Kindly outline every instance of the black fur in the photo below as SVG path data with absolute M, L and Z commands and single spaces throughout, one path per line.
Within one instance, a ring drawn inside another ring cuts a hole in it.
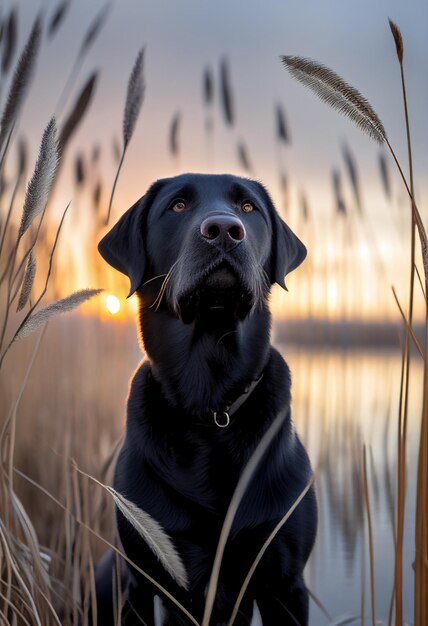
M 157 520 L 172 539 L 184 563 L 189 577 L 189 592 L 180 588 L 121 514 L 117 514 L 120 539 L 128 556 L 176 597 L 200 621 L 202 617 L 206 591 L 221 527 L 238 478 L 264 433 L 281 411 L 287 418 L 262 461 L 240 505 L 225 552 L 211 626 L 226 625 L 244 579 L 263 542 L 306 485 L 312 473 L 307 455 L 293 428 L 290 413 L 290 373 L 285 361 L 270 344 L 269 288 L 275 281 L 285 288 L 284 276 L 302 262 L 307 250 L 278 215 L 265 189 L 257 182 L 228 175 L 188 174 L 156 182 L 144 197 L 129 210 L 99 244 L 100 253 L 113 267 L 127 274 L 140 302 L 139 322 L 147 358 L 137 370 L 131 384 L 128 402 L 126 438 L 116 467 L 115 488 Z M 258 566 L 243 601 L 236 626 L 250 625 L 255 600 L 265 626 L 307 625 L 308 598 L 302 572 L 314 541 L 316 525 L 316 504 L 312 489 L 277 535 Z M 160 593 L 134 571 L 127 573 L 123 625 L 154 624 L 153 597 Z M 111 622 L 111 601 L 108 582 L 111 578 L 111 564 L 104 562 L 98 571 L 100 625 Z M 243 394 L 246 386 L 264 375 L 243 405 L 231 416 L 229 426 L 221 429 L 214 424 L 212 412 L 224 410 Z M 162 599 L 166 609 L 165 626 L 191 623 L 169 601 Z M 202 234 L 201 223 L 208 218 L 214 223 L 213 235 Z M 174 210 L 179 199 L 186 206 L 180 213 Z M 236 229 L 222 226 L 224 216 Z M 252 212 L 242 210 L 246 202 L 253 206 Z M 169 271 L 169 278 L 162 292 L 162 284 Z

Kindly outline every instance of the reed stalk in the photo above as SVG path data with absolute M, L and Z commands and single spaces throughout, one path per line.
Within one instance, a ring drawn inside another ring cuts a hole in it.
M 368 484 L 366 453 L 366 447 L 364 444 L 363 451 L 363 476 L 364 498 L 367 516 L 367 525 L 369 545 L 370 580 L 371 602 L 371 612 L 372 626 L 376 626 L 375 594 L 374 569 L 374 556 L 373 539 L 372 520 Z

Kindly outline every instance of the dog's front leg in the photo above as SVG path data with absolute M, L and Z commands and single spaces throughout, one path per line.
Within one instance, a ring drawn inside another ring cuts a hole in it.
M 263 593 L 257 597 L 257 603 L 262 619 L 263 626 L 292 626 L 307 626 L 308 622 L 308 592 L 302 576 L 290 581 L 289 577 L 276 581 L 272 587 L 266 587 Z
M 143 624 L 146 626 L 156 626 L 154 612 L 154 600 L 153 587 L 143 579 L 137 580 L 129 580 L 126 592 L 126 599 L 122 609 L 122 626 L 140 626 Z

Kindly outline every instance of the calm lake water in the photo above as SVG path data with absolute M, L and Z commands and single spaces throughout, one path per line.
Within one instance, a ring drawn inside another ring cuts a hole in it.
M 308 451 L 314 469 L 318 472 L 316 486 L 319 510 L 319 524 L 316 544 L 306 571 L 307 584 L 314 596 L 322 603 L 330 618 L 312 600 L 310 626 L 321 626 L 355 615 L 355 623 L 361 624 L 362 605 L 365 601 L 366 623 L 371 623 L 369 617 L 371 608 L 367 521 L 362 492 L 362 471 L 363 445 L 367 445 L 367 463 L 373 531 L 376 617 L 383 624 L 387 624 L 394 574 L 393 517 L 396 487 L 397 432 L 401 357 L 398 351 L 348 351 L 310 352 L 284 346 L 278 346 L 292 371 L 293 415 L 296 427 Z M 422 360 L 414 357 L 409 407 L 408 438 L 408 486 L 405 538 L 404 615 L 409 624 L 413 619 L 413 568 L 415 505 L 415 493 L 422 382 Z

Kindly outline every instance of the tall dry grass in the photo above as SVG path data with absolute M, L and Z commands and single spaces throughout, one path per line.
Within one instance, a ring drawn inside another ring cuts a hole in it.
M 408 154 L 409 184 L 404 174 L 403 169 L 388 138 L 384 126 L 367 99 L 332 70 L 312 60 L 299 57 L 283 56 L 282 61 L 293 77 L 308 87 L 325 102 L 349 118 L 362 130 L 380 144 L 385 144 L 391 153 L 410 199 L 411 217 L 411 243 L 408 310 L 405 319 L 405 339 L 398 428 L 398 461 L 395 542 L 395 580 L 394 593 L 396 626 L 403 626 L 403 541 L 405 517 L 406 483 L 406 445 L 410 368 L 410 356 L 411 340 L 415 339 L 412 329 L 416 256 L 416 227 L 418 232 L 423 266 L 423 290 L 426 301 L 428 282 L 428 237 L 415 199 L 410 128 L 404 72 L 404 47 L 402 35 L 397 25 L 389 20 L 399 62 L 404 109 Z M 415 540 L 415 626 L 422 626 L 428 623 L 428 454 L 428 301 L 426 303 L 425 346 L 422 355 L 424 359 L 424 379 L 418 477 Z M 374 625 L 375 617 L 373 609 L 372 620 Z
M 21 159 L 16 185 L 6 215 L 1 224 L 0 269 L 1 310 L 0 331 L 0 368 L 7 371 L 10 386 L 16 372 L 10 359 L 16 343 L 42 327 L 14 395 L 9 402 L 3 402 L 0 438 L 0 607 L 1 622 L 9 624 L 61 624 L 73 616 L 73 623 L 80 621 L 93 602 L 94 592 L 93 561 L 86 524 L 76 525 L 75 518 L 90 518 L 89 490 L 80 487 L 74 469 L 63 473 L 66 511 L 63 528 L 52 527 L 50 541 L 42 545 L 40 534 L 36 532 L 34 520 L 24 506 L 17 492 L 16 441 L 20 408 L 48 323 L 54 315 L 72 310 L 97 293 L 99 289 L 83 290 L 46 305 L 43 301 L 47 293 L 52 272 L 54 257 L 66 209 L 57 229 L 54 241 L 49 251 L 45 276 L 37 261 L 40 257 L 40 246 L 50 196 L 66 141 L 58 142 L 56 120 L 52 118 L 44 132 L 33 174 L 27 185 L 22 210 L 16 211 L 15 202 L 19 185 L 25 176 L 24 158 Z M 3 177 L 15 142 L 14 132 L 19 123 L 19 115 L 33 75 L 43 33 L 43 21 L 40 16 L 35 21 L 27 42 L 17 61 L 3 109 L 0 136 L 1 151 L 0 172 Z M 81 585 L 80 577 L 84 572 L 91 584 Z M 77 111 L 74 118 L 74 127 L 84 113 Z M 63 463 L 70 464 L 69 455 L 65 449 Z M 10 41 L 6 53 L 12 55 Z M 19 470 L 20 479 L 25 478 L 25 473 Z M 33 477 L 27 480 L 37 486 Z M 44 494 L 50 493 L 40 486 Z

